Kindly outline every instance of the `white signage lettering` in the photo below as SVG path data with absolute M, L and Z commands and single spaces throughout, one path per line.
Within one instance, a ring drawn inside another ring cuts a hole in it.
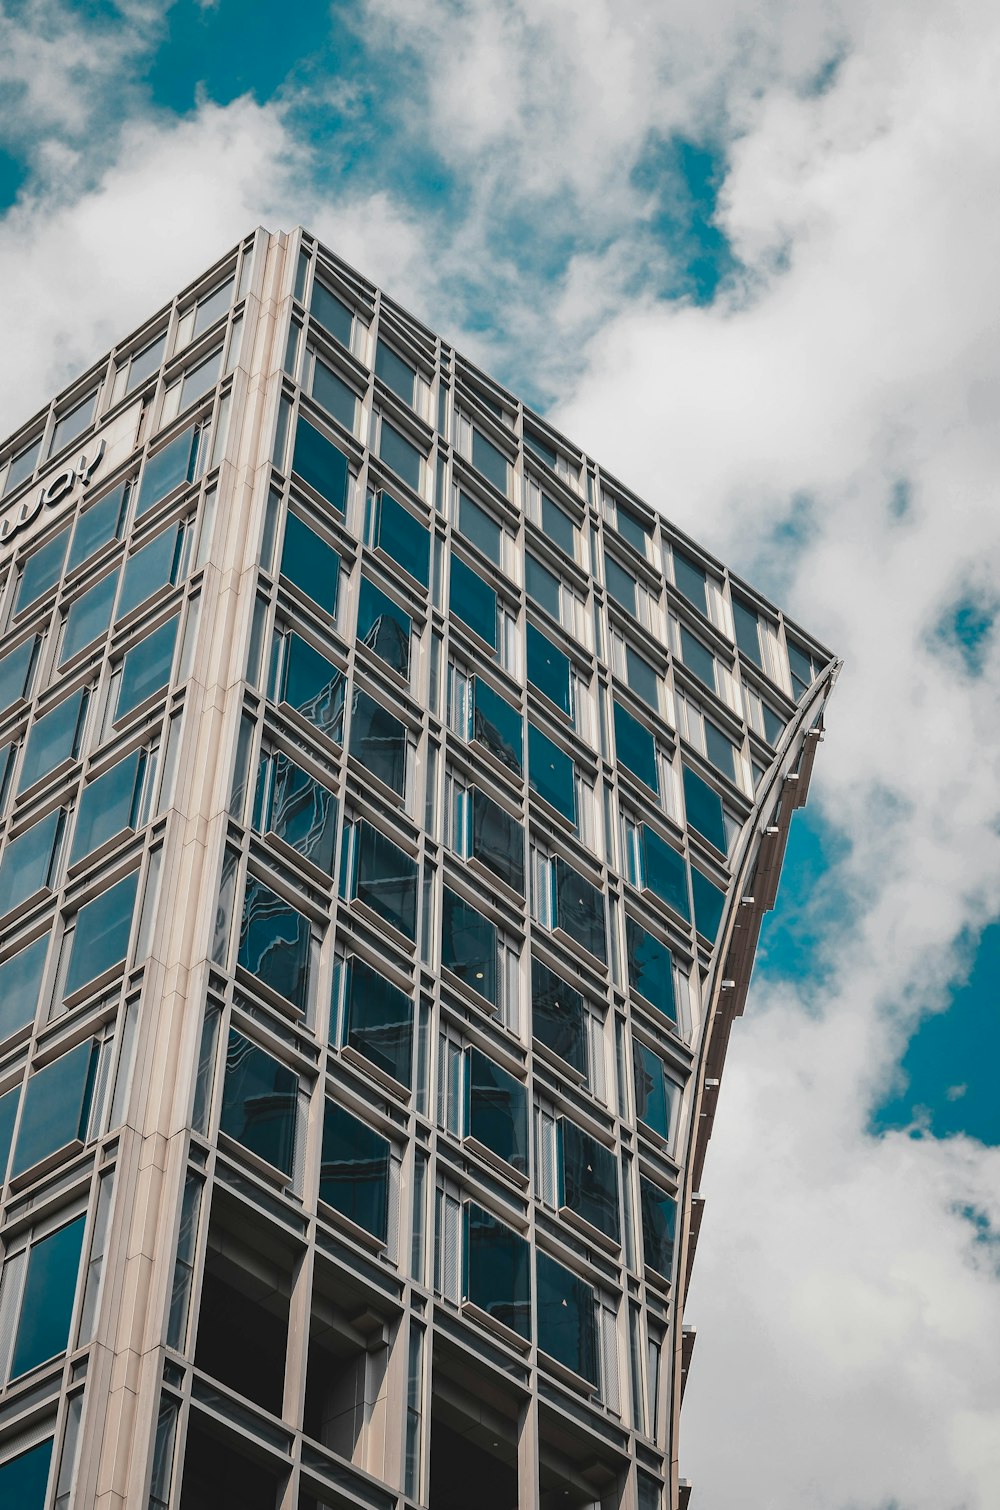
M 0 525 L 0 545 L 6 544 L 17 534 L 38 517 L 42 510 L 62 502 L 78 484 L 86 489 L 104 457 L 107 448 L 106 441 L 102 437 L 91 460 L 83 452 L 76 465 L 68 467 L 46 483 L 33 498 L 26 498 L 19 508 L 5 518 Z

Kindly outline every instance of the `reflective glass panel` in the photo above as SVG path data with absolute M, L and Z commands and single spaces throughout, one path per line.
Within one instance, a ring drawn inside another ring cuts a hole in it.
M 461 493 L 459 499 L 459 513 L 458 528 L 463 537 L 479 548 L 495 565 L 500 566 L 502 532 L 501 527 L 486 510 L 465 494 Z
M 405 1086 L 410 1086 L 413 1030 L 413 1004 L 409 996 L 355 956 L 346 962 L 344 1042 Z
M 85 1139 L 97 1059 L 97 1046 L 90 1040 L 86 1040 L 27 1079 L 24 1089 L 22 1111 L 13 1157 L 12 1176 L 17 1176 L 60 1150 Z
M 555 879 L 555 914 L 557 926 L 602 962 L 607 963 L 607 954 L 604 898 L 600 890 L 585 879 L 560 856 L 554 861 Z
M 640 829 L 642 884 L 686 919 L 690 918 L 687 882 L 687 867 L 683 856 L 646 825 L 642 825 Z
M 469 853 L 523 896 L 524 893 L 524 830 L 521 822 L 478 788 L 472 788 L 469 793 L 470 831 Z
M 524 443 L 526 448 L 554 469 L 558 459 L 556 450 L 545 441 L 525 428 L 524 435 Z
M 45 934 L 0 964 L 0 1042 L 33 1020 L 37 1005 L 49 936 Z
M 69 1340 L 86 1218 L 82 1215 L 34 1244 L 30 1250 L 10 1376 L 17 1377 L 66 1350 Z M 40 1479 L 43 1459 L 39 1458 L 35 1468 L 36 1486 Z M 8 1502 L 21 1510 L 21 1501 L 15 1500 Z
M 314 370 L 312 394 L 318 403 L 353 433 L 357 407 L 357 396 L 351 387 L 325 363 L 317 357 Z
M 758 669 L 763 669 L 759 633 L 757 614 L 734 596 L 732 602 L 734 624 L 737 644 L 740 650 Z
M 564 1117 L 559 1122 L 559 1142 L 561 1158 L 561 1204 L 615 1241 L 620 1239 L 617 1163 L 614 1153 Z
M 336 615 L 341 559 L 337 552 L 304 523 L 296 514 L 289 512 L 286 517 L 280 572 L 331 617 Z
M 574 761 L 528 719 L 529 787 L 561 814 L 572 824 L 576 823 L 576 794 Z
M 442 965 L 495 1005 L 497 1000 L 497 930 L 495 925 L 464 900 L 445 887 L 443 891 L 442 916 Z
M 803 650 L 790 640 L 786 640 L 786 645 L 793 689 L 793 696 L 797 702 L 807 690 L 816 674 L 811 657 Z
M 706 581 L 706 575 L 703 569 L 695 564 L 675 546 L 673 552 L 674 576 L 675 584 L 684 597 L 698 609 L 703 615 L 708 616 Z
M 0 1465 L 0 1504 L 15 1506 L 20 1510 L 44 1510 L 47 1484 L 52 1453 L 53 1441 L 51 1437 Z
M 39 437 L 12 459 L 3 487 L 3 492 L 8 493 L 12 491 L 21 483 L 32 474 L 35 468 L 41 445 L 41 437 Z
M 669 1280 L 672 1271 L 676 1216 L 676 1203 L 674 1199 L 646 1178 L 640 1176 L 640 1196 L 644 1259 L 646 1266 Z
M 415 369 L 400 357 L 387 345 L 379 339 L 376 349 L 375 373 L 383 382 L 407 404 L 412 406 L 414 397 Z
M 64 810 L 56 809 L 17 837 L 8 840 L 0 867 L 0 914 L 6 913 L 38 890 L 51 885 L 65 818 Z
M 39 636 L 32 636 L 8 651 L 0 661 L 0 710 L 5 709 L 14 702 L 28 696 L 41 640 Z
M 271 989 L 304 1011 L 308 1002 L 311 947 L 311 931 L 308 919 L 256 877 L 248 876 L 239 940 L 238 964 Z
M 206 330 L 227 311 L 231 303 L 234 283 L 234 279 L 230 278 L 218 288 L 202 297 L 197 304 L 192 336 L 195 338 Z
M 13 1089 L 9 1090 L 0 1097 L 0 1185 L 5 1181 L 20 1094 L 20 1086 L 16 1084 Z
M 311 313 L 337 341 L 350 350 L 353 319 L 353 312 L 343 301 L 316 279 L 313 286 L 310 307 Z
M 618 762 L 629 770 L 654 792 L 658 792 L 659 788 L 655 743 L 652 733 L 615 700 L 613 706 L 615 749 Z
M 525 561 L 525 578 L 527 595 L 538 605 L 555 619 L 560 621 L 560 582 L 558 577 L 532 555 L 526 552 Z
M 353 895 L 411 940 L 415 941 L 418 879 L 418 862 L 368 823 L 363 821 L 356 825 L 356 842 Z
M 540 1250 L 536 1256 L 537 1343 L 540 1350 L 592 1384 L 596 1384 L 598 1377 L 595 1296 L 591 1286 Z
M 283 661 L 280 666 L 273 697 L 276 702 L 284 702 L 301 713 L 317 728 L 337 743 L 341 743 L 345 694 L 343 673 L 308 643 L 295 634 L 285 636 Z
M 81 689 L 31 723 L 16 791 L 22 792 L 48 774 L 63 762 L 76 758 L 79 754 L 89 700 L 89 689 Z
M 409 671 L 412 621 L 396 602 L 374 585 L 368 578 L 363 576 L 360 583 L 357 634 L 357 639 L 401 676 L 408 679 Z
M 654 668 L 639 655 L 630 645 L 626 645 L 626 666 L 628 686 L 655 711 L 659 710 L 658 675 Z
M 375 498 L 376 517 L 372 543 L 393 559 L 426 588 L 429 581 L 430 535 L 429 529 L 386 492 L 382 491 Z
M 526 660 L 528 681 L 567 715 L 572 715 L 570 659 L 529 622 L 526 626 Z
M 293 1169 L 299 1080 L 293 1071 L 231 1027 L 227 1047 L 220 1127 L 221 1131 L 289 1177 Z
M 497 1065 L 477 1048 L 468 1051 L 466 1132 L 514 1168 L 526 1174 L 528 1170 L 528 1122 L 526 1086 Z
M 716 691 L 715 670 L 715 657 L 685 626 L 680 625 L 682 659 L 686 667 L 711 691 Z
M 137 827 L 139 801 L 146 760 L 145 751 L 137 751 L 84 786 L 80 796 L 70 858 L 71 865 L 123 830 Z
M 181 390 L 179 408 L 182 412 L 216 385 L 222 361 L 222 347 L 220 346 L 203 360 L 185 372 L 181 381 Z
M 166 331 L 143 349 L 132 357 L 125 393 L 130 393 L 158 369 L 162 361 L 166 340 Z
M 510 769 L 521 775 L 523 768 L 523 723 L 520 711 L 478 677 L 473 679 L 473 715 L 472 738 L 486 746 L 494 756 Z
M 577 531 L 574 522 L 562 508 L 546 495 L 542 493 L 541 508 L 542 529 L 547 538 L 554 542 L 566 555 L 575 560 L 577 555 Z
M 619 503 L 616 512 L 618 533 L 636 549 L 640 555 L 645 556 L 647 552 L 648 531 L 645 525 Z
M 686 816 L 688 824 L 724 854 L 728 851 L 722 800 L 712 787 L 685 764 L 683 768 L 683 780 Z
M 451 613 L 464 623 L 495 650 L 497 646 L 497 594 L 481 577 L 456 556 L 452 555 L 450 566 L 449 606 Z
M 609 596 L 621 606 L 632 616 L 636 617 L 636 580 L 610 556 L 605 556 L 605 573 L 606 585 Z
M 629 981 L 631 988 L 659 1011 L 672 1023 L 676 1024 L 676 1014 L 671 951 L 629 916 L 626 920 L 626 947 Z
M 60 652 L 60 666 L 106 632 L 110 622 L 118 580 L 117 570 L 100 580 L 72 603 L 67 612 L 64 632 Z
M 35 549 L 25 562 L 14 605 L 15 617 L 28 608 L 59 581 L 69 541 L 69 528 L 67 527 L 45 544 Z
M 346 504 L 349 482 L 349 466 L 347 456 L 341 451 L 304 417 L 300 416 L 296 425 L 292 470 L 296 473 L 339 512 L 343 513 Z
M 120 535 L 127 503 L 128 482 L 122 482 L 78 517 L 67 563 L 67 573 L 86 560 L 102 546 Z
M 464 1292 L 468 1299 L 482 1310 L 526 1339 L 530 1337 L 530 1248 L 526 1240 L 476 1204 L 469 1202 L 465 1207 Z
M 117 606 L 116 619 L 122 618 L 164 585 L 175 581 L 184 534 L 183 527 L 171 527 L 161 532 L 138 551 L 127 558 L 123 570 L 121 590 Z
M 691 873 L 696 927 L 699 933 L 711 942 L 715 942 L 721 921 L 726 899 L 726 892 L 718 887 L 699 871 L 696 866 L 691 866 Z
M 333 794 L 287 757 L 280 753 L 262 760 L 259 785 L 259 797 L 263 810 L 258 821 L 262 831 L 271 832 L 326 872 L 332 875 L 337 831 L 337 802 Z
M 784 732 L 785 723 L 765 702 L 762 706 L 765 733 L 767 741 L 773 748 L 777 746 Z
M 366 1231 L 384 1242 L 387 1236 L 388 1214 L 390 1146 L 386 1139 L 335 1102 L 325 1101 L 319 1198 Z
M 381 422 L 380 433 L 379 454 L 382 460 L 415 491 L 419 492 L 420 488 L 422 455 L 418 448 L 383 417 Z
M 90 981 L 110 970 L 127 956 L 139 876 L 137 872 L 128 876 L 86 904 L 78 910 L 64 991 L 67 998 Z
M 358 690 L 353 694 L 349 753 L 371 774 L 402 797 L 405 791 L 407 756 L 407 728 L 373 698 L 363 691 Z
M 704 724 L 707 757 L 715 767 L 731 781 L 736 782 L 736 750 L 730 739 L 709 720 L 705 717 Z
M 124 716 L 169 683 L 179 620 L 179 616 L 175 615 L 130 649 L 123 661 L 115 721 L 120 721 Z
M 472 462 L 474 467 L 503 494 L 507 495 L 508 485 L 508 461 L 503 452 L 478 430 L 472 429 Z
M 135 513 L 136 520 L 176 488 L 194 479 L 197 464 L 199 435 L 197 426 L 190 426 L 154 455 L 148 456 L 143 469 Z
M 587 1046 L 584 997 L 536 958 L 531 961 L 532 1035 L 583 1075 L 587 1075 Z
M 49 450 L 49 456 L 53 455 L 79 436 L 92 422 L 96 406 L 97 392 L 93 391 L 71 410 L 59 418 L 54 425 L 52 441 Z
M 636 1114 L 639 1120 L 666 1140 L 671 1137 L 671 1127 L 674 1083 L 667 1076 L 663 1061 L 654 1052 L 633 1038 L 633 1062 L 636 1103 Z

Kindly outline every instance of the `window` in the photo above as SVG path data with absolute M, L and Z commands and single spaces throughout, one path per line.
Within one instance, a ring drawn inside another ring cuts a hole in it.
M 688 825 L 700 834 L 725 855 L 728 849 L 725 819 L 722 801 L 714 789 L 686 764 L 683 764 L 683 778 L 685 809 Z
M 12 1160 L 11 1177 L 15 1178 L 58 1155 L 76 1151 L 87 1141 L 100 1048 L 96 1041 L 88 1039 L 28 1077 L 24 1088 L 19 1126 Z
M 137 388 L 161 366 L 166 342 L 166 332 L 163 332 L 144 348 L 130 357 L 125 393 L 129 394 Z
M 734 623 L 738 648 L 745 655 L 760 669 L 764 670 L 760 643 L 758 615 L 734 595 L 732 602 Z
M 138 750 L 84 786 L 80 795 L 69 863 L 73 864 L 125 830 L 135 830 L 145 822 L 143 797 L 149 763 L 147 750 Z
M 272 701 L 286 704 L 300 713 L 315 727 L 338 744 L 342 742 L 345 693 L 343 673 L 310 644 L 291 631 L 275 637 L 273 655 L 272 680 Z
M 704 722 L 705 748 L 709 761 L 734 784 L 737 782 L 737 751 L 731 740 L 709 719 L 705 717 Z
M 657 1054 L 636 1039 L 633 1039 L 633 1063 L 637 1119 L 667 1142 L 671 1140 L 675 1116 L 681 1093 L 680 1087 L 668 1074 L 664 1063 Z
M 259 982 L 303 1011 L 308 1007 L 312 948 L 311 928 L 308 919 L 298 910 L 256 877 L 248 876 L 239 939 L 238 964 Z
M 669 1280 L 672 1272 L 676 1216 L 676 1203 L 674 1199 L 645 1177 L 640 1176 L 640 1197 L 644 1260 L 647 1267 Z
M 498 939 L 496 926 L 463 899 L 446 887 L 443 891 L 442 918 L 442 965 L 493 1005 L 497 1006 L 498 988 Z
M 15 617 L 31 606 L 54 586 L 60 579 L 69 541 L 69 529 L 67 526 L 46 543 L 38 547 L 25 559 L 14 605 Z
M 492 515 L 465 493 L 460 493 L 458 508 L 458 529 L 463 538 L 475 546 L 497 567 L 502 566 L 502 528 Z
M 0 963 L 0 1042 L 31 1022 L 36 1011 L 48 945 L 48 935 L 45 934 Z
M 355 429 L 358 399 L 354 390 L 327 364 L 317 356 L 314 362 L 311 391 L 314 399 L 330 414 L 352 433 Z
M 338 512 L 343 513 L 346 506 L 350 478 L 348 457 L 301 414 L 296 427 L 292 464 L 292 470 Z
M 326 287 L 317 278 L 314 282 L 310 306 L 310 312 L 337 341 L 350 350 L 354 313 L 339 297 Z
M 471 455 L 472 464 L 490 483 L 506 496 L 508 491 L 509 463 L 503 452 L 478 430 L 473 427 Z
M 259 766 L 254 818 L 254 825 L 258 832 L 273 834 L 328 874 L 332 874 L 337 833 L 337 803 L 333 794 L 282 753 L 275 752 L 262 755 Z
M 627 769 L 655 793 L 659 793 L 656 747 L 653 734 L 615 699 L 613 707 L 615 750 L 618 763 Z
M 198 474 L 203 427 L 195 425 L 187 428 L 156 453 L 148 456 L 143 469 L 134 517 L 139 518 L 176 488 L 193 481 Z
M 387 1240 L 390 1172 L 390 1144 L 386 1139 L 334 1101 L 325 1100 L 319 1194 L 321 1200 L 383 1243 Z
M 620 1231 L 617 1163 L 614 1153 L 566 1118 L 560 1118 L 558 1124 L 558 1141 L 560 1164 L 560 1205 L 617 1243 L 620 1238 Z
M 299 1083 L 293 1071 L 234 1029 L 230 1028 L 226 1056 L 220 1127 L 222 1132 L 290 1178 L 294 1167 Z
M 106 632 L 110 622 L 118 580 L 118 573 L 117 569 L 100 580 L 72 603 L 67 612 L 59 656 L 60 667 Z
M 690 919 L 687 880 L 687 867 L 684 857 L 654 831 L 644 824 L 634 828 L 629 848 L 631 861 L 629 878 L 637 887 L 651 891 L 686 920 Z
M 188 526 L 183 522 L 163 531 L 126 559 L 122 575 L 122 585 L 117 606 L 116 619 L 121 619 L 166 584 L 176 584 L 183 572 L 185 540 Z
M 223 349 L 221 345 L 208 355 L 184 371 L 180 381 L 180 393 L 176 412 L 185 410 L 215 386 L 218 380 L 222 362 Z M 171 384 L 171 393 L 176 388 L 176 384 Z
M 41 446 L 41 435 L 11 460 L 2 492 L 6 494 L 12 491 L 34 473 Z
M 575 827 L 577 821 L 575 767 L 572 759 L 528 719 L 529 787 Z
M 3 1289 L 13 1288 L 23 1274 L 23 1285 L 17 1306 L 16 1327 L 8 1379 L 15 1379 L 66 1351 L 69 1344 L 86 1217 L 81 1215 L 6 1259 L 3 1271 Z M 52 1447 L 49 1442 L 12 1461 L 23 1465 L 37 1453 L 38 1457 L 21 1469 L 18 1475 L 11 1475 L 12 1487 L 17 1488 L 19 1479 L 35 1492 L 44 1485 L 47 1459 L 43 1449 Z M 13 1464 L 7 1463 L 0 1470 L 0 1487 L 7 1488 L 4 1476 Z M 6 1502 L 21 1507 L 25 1502 L 16 1497 Z M 39 1497 L 36 1502 L 40 1508 L 43 1502 Z
M 392 391 L 408 405 L 413 406 L 416 370 L 380 339 L 376 344 L 375 373 L 385 384 Z
M 456 794 L 456 849 L 466 858 L 475 858 L 522 896 L 524 892 L 524 830 L 521 821 L 475 786 Z
M 532 958 L 531 966 L 532 1036 L 583 1076 L 587 1076 L 587 1047 L 586 1010 L 583 996 L 537 959 Z
M 51 1437 L 0 1464 L 0 1503 L 17 1506 L 19 1510 L 43 1510 L 52 1455 L 53 1441 Z
M 405 725 L 389 713 L 380 703 L 363 691 L 355 690 L 352 700 L 349 753 L 367 772 L 393 791 L 400 797 L 404 797 L 407 775 L 407 731 Z
M 523 772 L 523 725 L 521 712 L 480 678 L 474 677 L 472 687 L 472 738 L 486 747 L 500 762 L 519 775 Z
M 463 1292 L 465 1297 L 487 1315 L 527 1340 L 530 1336 L 530 1248 L 526 1240 L 475 1203 L 467 1202 L 464 1209 L 465 1228 Z
M 0 662 L 0 712 L 13 703 L 29 696 L 42 638 L 36 635 L 25 640 L 7 652 Z
M 646 557 L 648 553 L 649 530 L 639 517 L 624 507 L 621 503 L 617 503 L 615 511 L 617 532 L 625 540 L 642 556 Z
M 625 647 L 626 671 L 626 679 L 629 686 L 645 703 L 655 711 L 659 712 L 659 676 L 652 666 L 627 643 Z
M 339 979 L 343 993 L 343 1021 L 340 1039 L 343 1046 L 351 1048 L 403 1085 L 410 1087 L 413 1031 L 413 1003 L 408 995 L 358 957 L 350 957 L 343 962 Z
M 360 820 L 346 830 L 342 862 L 342 893 L 348 900 L 361 902 L 410 940 L 415 943 L 418 881 L 418 862 L 366 821 Z
M 0 866 L 0 915 L 9 911 L 40 889 L 53 887 L 58 866 L 65 821 L 65 810 L 56 809 L 16 837 L 8 839 Z
M 84 397 L 84 399 L 56 420 L 53 431 L 52 441 L 49 450 L 49 456 L 53 455 L 75 440 L 92 422 L 96 411 L 97 391 L 95 390 Z
M 573 520 L 561 507 L 545 494 L 541 494 L 541 522 L 543 533 L 571 559 L 576 560 L 578 556 L 578 532 Z
M 819 659 L 788 639 L 786 643 L 794 700 L 800 701 L 818 674 L 822 664 Z
M 691 873 L 695 920 L 698 932 L 714 944 L 720 926 L 726 898 L 726 891 L 716 885 L 700 872 L 697 867 L 691 866 Z
M 122 662 L 116 708 L 115 721 L 120 722 L 125 716 L 165 687 L 169 682 L 179 621 L 179 615 L 174 615 L 130 649 Z
M 459 558 L 452 554 L 450 566 L 449 606 L 451 613 L 465 624 L 495 651 L 497 647 L 497 594 L 483 579 Z
M 382 489 L 375 496 L 372 508 L 371 544 L 375 548 L 380 549 L 426 589 L 429 583 L 430 533 L 427 527 Z
M 556 856 L 553 866 L 553 924 L 603 963 L 607 963 L 605 900 L 600 890 L 582 876 L 568 862 Z
M 685 598 L 706 617 L 708 617 L 707 580 L 705 571 L 691 560 L 675 546 L 672 553 L 675 585 Z
M 515 1169 L 526 1175 L 528 1171 L 528 1133 L 527 1092 L 523 1083 L 497 1065 L 478 1049 L 472 1048 L 468 1051 L 466 1089 L 466 1134 Z
M 717 691 L 716 662 L 714 655 L 682 624 L 680 630 L 681 655 L 684 665 L 713 693 Z
M 527 675 L 529 683 L 542 693 L 563 712 L 572 717 L 570 661 L 545 635 L 529 622 L 526 627 L 526 643 Z
M 414 491 L 420 493 L 423 456 L 418 448 L 382 416 L 379 429 L 379 457 Z
M 107 543 L 121 537 L 131 490 L 131 481 L 121 483 L 78 517 L 67 562 L 67 573 L 71 572 Z
M 575 1374 L 596 1386 L 598 1377 L 595 1293 L 591 1286 L 543 1252 L 536 1253 L 536 1284 L 537 1342 L 540 1350 Z
M 629 986 L 673 1024 L 678 1023 L 674 989 L 672 956 L 670 949 L 630 917 L 626 916 L 626 949 Z
M 289 511 L 286 517 L 280 573 L 314 603 L 332 617 L 336 617 L 341 559 L 333 548 L 295 514 Z
M 525 575 L 526 589 L 528 597 L 558 622 L 561 622 L 561 599 L 559 578 L 530 553 L 526 551 L 525 562 Z
M 407 679 L 409 675 L 412 620 L 395 601 L 377 587 L 366 577 L 362 576 L 360 586 L 357 631 L 357 640 L 369 649 L 399 675 Z
M 82 745 L 90 694 L 88 689 L 82 689 L 64 700 L 32 723 L 29 729 L 17 790 L 20 794 L 65 763 L 77 759 Z
M 105 975 L 122 962 L 127 955 L 138 886 L 138 873 L 133 873 L 79 908 L 72 925 L 63 988 L 63 999 L 69 999 L 83 987 Z
M 194 320 L 189 339 L 193 339 L 204 332 L 229 309 L 232 299 L 235 279 L 231 277 L 221 285 L 200 297 L 194 309 Z
M 605 556 L 605 576 L 607 591 L 610 597 L 629 613 L 633 618 L 637 616 L 637 584 L 635 578 L 627 571 L 610 555 Z

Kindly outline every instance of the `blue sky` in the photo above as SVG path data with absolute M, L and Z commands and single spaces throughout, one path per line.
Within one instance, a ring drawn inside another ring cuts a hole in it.
M 709 1200 L 688 1316 L 700 1337 L 684 1409 L 681 1463 L 704 1509 L 993 1510 L 1000 1501 L 1000 1282 L 980 1235 L 1000 1227 L 1000 1100 L 992 1087 L 1000 1042 L 1000 657 L 995 630 L 1000 574 L 998 205 L 1000 17 L 984 0 L 719 0 L 715 6 L 642 0 L 354 0 L 340 4 L 174 0 L 0 0 L 0 434 L 9 430 L 255 224 L 305 224 L 788 610 L 845 659 L 806 811 L 795 818 L 777 909 L 766 925 L 749 1008 L 734 1032 L 703 1190 Z

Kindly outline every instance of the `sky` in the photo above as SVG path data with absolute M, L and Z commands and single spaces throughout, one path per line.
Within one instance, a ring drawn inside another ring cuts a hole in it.
M 255 225 L 308 227 L 756 585 L 844 659 L 807 807 L 794 822 L 777 911 L 765 929 L 747 1012 L 734 1031 L 703 1186 L 707 1208 L 685 1320 L 699 1330 L 682 1419 L 680 1462 L 698 1510 L 995 1510 L 1000 1503 L 1000 810 L 1000 509 L 1000 345 L 1000 8 L 982 0 L 372 0 L 322 3 L 0 0 L 0 434 L 5 434 Z

